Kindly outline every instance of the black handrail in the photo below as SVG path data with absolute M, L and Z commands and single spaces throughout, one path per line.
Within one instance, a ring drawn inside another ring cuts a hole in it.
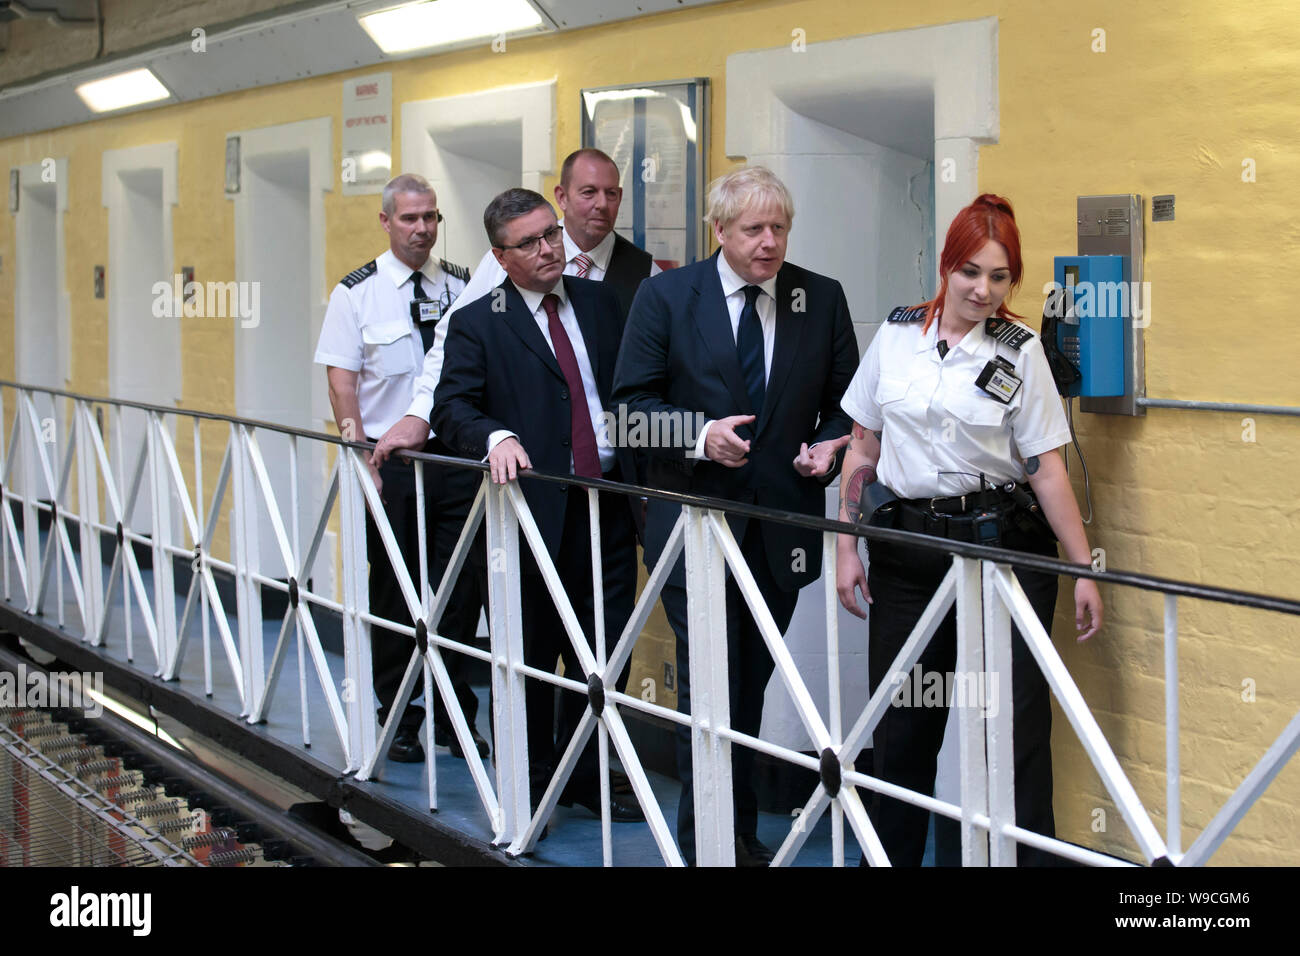
M 852 534 L 870 541 L 877 540 L 1048 573 L 1130 586 L 1148 591 L 1300 616 L 1300 601 L 1236 589 L 1210 586 L 1135 572 L 1116 570 L 1099 571 L 1087 566 L 1038 555 L 949 540 L 918 533 L 879 528 L 736 502 L 572 475 L 557 475 L 529 470 L 524 479 L 572 485 L 659 500 L 820 531 Z M 99 397 L 0 379 L 0 386 L 40 392 L 87 402 L 137 408 L 176 416 L 221 421 L 330 443 L 362 451 L 374 449 L 374 443 L 351 441 L 325 433 L 218 413 L 170 407 L 132 401 Z M 487 462 L 403 450 L 402 457 L 447 466 L 488 472 Z

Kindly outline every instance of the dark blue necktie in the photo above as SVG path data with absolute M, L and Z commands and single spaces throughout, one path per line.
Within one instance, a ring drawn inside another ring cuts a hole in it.
M 745 302 L 740 315 L 737 333 L 737 352 L 743 380 L 751 401 L 753 414 L 760 415 L 765 396 L 765 354 L 763 332 L 756 308 L 756 300 L 762 289 L 755 285 L 748 285 L 744 287 Z

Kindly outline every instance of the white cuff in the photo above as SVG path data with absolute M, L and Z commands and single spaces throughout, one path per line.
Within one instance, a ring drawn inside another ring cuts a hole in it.
M 318 351 L 314 356 L 313 360 L 314 364 L 322 365 L 328 367 L 335 367 L 354 372 L 361 372 L 362 362 L 354 356 L 346 356 L 322 351 Z
M 688 452 L 688 457 L 694 458 L 700 460 L 709 460 L 705 453 L 706 440 L 709 429 L 715 420 L 709 420 L 702 428 L 693 452 Z
M 427 422 L 431 415 L 433 404 L 433 396 L 431 392 L 418 388 L 405 414 L 409 416 L 421 418 Z

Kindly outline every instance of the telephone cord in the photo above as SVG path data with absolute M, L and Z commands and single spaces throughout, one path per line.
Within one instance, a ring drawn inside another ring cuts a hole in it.
M 1075 430 L 1073 414 L 1073 398 L 1067 398 L 1066 405 L 1068 426 L 1075 451 L 1083 471 L 1085 498 L 1087 505 L 1087 517 L 1083 518 L 1082 522 L 1085 526 L 1090 524 L 1093 518 L 1093 505 L 1091 496 L 1089 472 Z M 1068 454 L 1063 456 L 1066 466 L 1067 476 L 1069 472 Z

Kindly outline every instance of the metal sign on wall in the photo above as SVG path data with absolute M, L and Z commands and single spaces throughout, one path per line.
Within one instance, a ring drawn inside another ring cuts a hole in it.
M 703 223 L 704 159 L 707 153 L 707 77 L 686 80 L 582 90 L 582 146 L 600 148 L 614 160 L 625 193 L 615 228 L 651 254 L 663 269 L 698 261 L 708 247 Z
M 390 72 L 346 79 L 343 83 L 341 176 L 343 195 L 379 194 L 392 175 L 392 76 Z

